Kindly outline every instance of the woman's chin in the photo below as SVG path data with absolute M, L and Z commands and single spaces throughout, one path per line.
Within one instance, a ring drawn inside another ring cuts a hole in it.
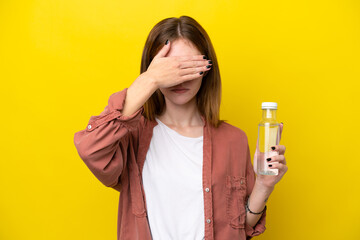
M 169 98 L 169 102 L 170 100 L 172 104 L 177 105 L 184 105 L 188 103 L 192 100 L 192 98 L 188 96 L 171 96 L 173 97 Z

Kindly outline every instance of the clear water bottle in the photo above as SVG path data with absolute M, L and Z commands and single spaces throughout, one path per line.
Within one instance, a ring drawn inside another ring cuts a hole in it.
M 270 169 L 268 166 L 268 162 L 266 159 L 279 154 L 278 152 L 271 149 L 272 146 L 279 144 L 280 138 L 280 124 L 277 122 L 276 117 L 277 103 L 273 102 L 262 102 L 262 119 L 258 126 L 258 134 L 256 154 L 257 156 L 256 162 L 257 168 L 257 174 L 266 175 L 278 175 L 278 169 Z

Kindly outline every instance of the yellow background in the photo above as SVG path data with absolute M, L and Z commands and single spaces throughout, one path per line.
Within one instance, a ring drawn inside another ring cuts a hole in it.
M 178 1 L 46 0 L 4 1 L 0 3 L 1 152 L 0 173 L 0 239 L 45 239 L 116 239 L 117 206 L 119 194 L 114 190 L 103 186 L 90 172 L 77 154 L 73 141 L 74 133 L 85 128 L 91 115 L 98 115 L 104 109 L 111 94 L 129 86 L 139 74 L 141 55 L 146 38 L 152 27 L 163 18 L 188 15 L 196 19 L 209 34 L 217 53 L 222 79 L 223 93 L 221 117 L 247 132 L 252 155 L 255 150 L 258 123 L 261 117 L 261 101 L 278 101 L 278 120 L 285 122 L 281 144 L 287 147 L 285 155 L 290 169 L 276 187 L 268 202 L 267 231 L 256 239 L 282 240 L 325 239 L 360 239 L 359 171 L 360 161 L 357 152 L 359 144 L 360 40 L 360 4 L 358 0 L 249 1 Z

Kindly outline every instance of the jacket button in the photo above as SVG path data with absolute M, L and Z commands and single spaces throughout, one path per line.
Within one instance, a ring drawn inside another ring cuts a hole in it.
M 205 191 L 208 192 L 210 191 L 209 188 L 205 188 Z
M 90 128 L 92 127 L 89 123 L 88 128 L 88 129 L 92 129 Z
M 209 219 L 206 220 L 208 224 L 209 223 L 212 221 Z

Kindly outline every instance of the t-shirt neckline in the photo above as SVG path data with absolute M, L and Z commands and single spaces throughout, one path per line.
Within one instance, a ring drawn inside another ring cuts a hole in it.
M 203 136 L 197 137 L 189 137 L 182 135 L 173 129 L 169 127 L 164 123 L 161 121 L 156 117 L 155 116 L 155 120 L 160 124 L 170 131 L 172 133 L 184 139 L 191 140 L 199 140 L 203 139 Z

